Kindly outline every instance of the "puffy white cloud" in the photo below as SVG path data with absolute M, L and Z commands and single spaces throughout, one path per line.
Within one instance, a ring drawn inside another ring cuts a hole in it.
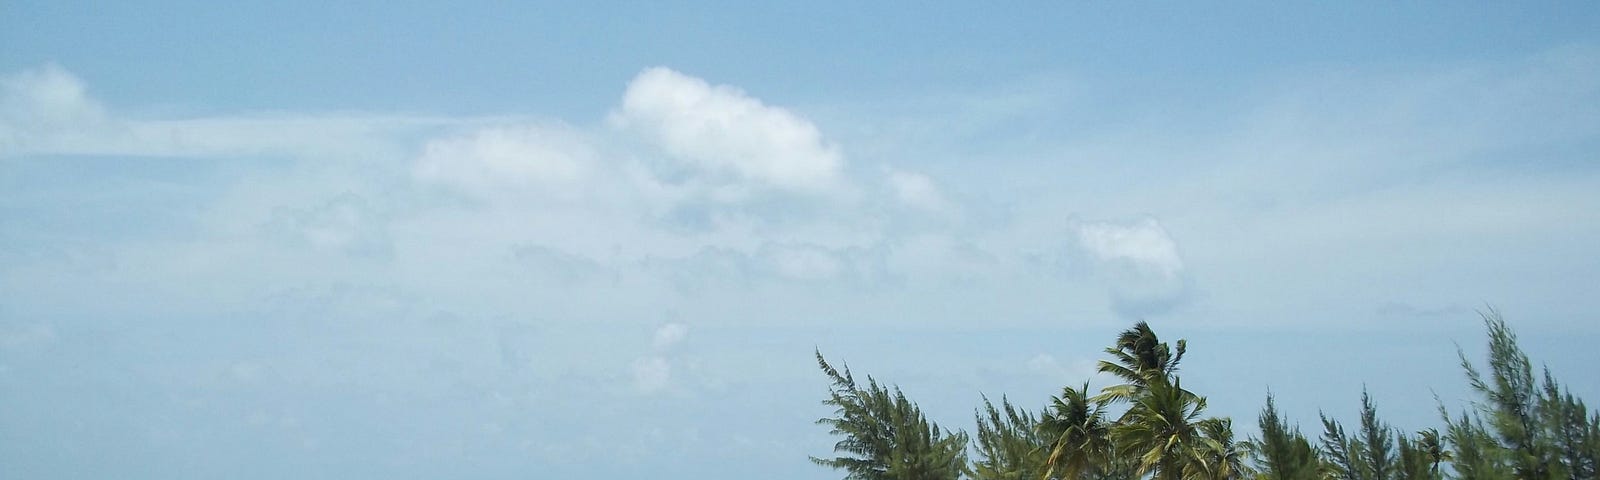
M 785 189 L 807 191 L 825 191 L 839 187 L 844 160 L 835 147 L 826 143 L 815 125 L 783 108 L 770 106 L 734 87 L 717 85 L 658 66 L 641 72 L 628 86 L 621 105 L 610 119 L 615 126 L 639 134 L 662 148 L 672 157 L 700 170 L 752 180 Z
M 87 95 L 85 86 L 81 80 L 58 66 L 52 64 L 0 77 L 0 154 L 13 151 L 25 151 L 37 149 L 44 145 L 76 140 L 77 130 L 85 128 L 100 128 L 106 121 L 105 109 Z
M 1077 240 L 1084 250 L 1098 261 L 1126 265 L 1144 274 L 1171 279 L 1180 276 L 1184 267 L 1175 242 L 1164 228 L 1154 218 L 1146 218 L 1130 223 L 1122 224 L 1106 222 L 1093 222 L 1076 225 Z
M 102 121 L 105 117 L 104 108 L 87 95 L 87 89 L 81 80 L 57 65 L 51 64 L 0 77 L 0 117 L 13 126 L 31 125 L 42 128 L 77 125 Z
M 1187 298 L 1190 284 L 1177 243 L 1160 223 L 1153 218 L 1145 218 L 1130 222 L 1084 222 L 1074 226 L 1077 246 L 1092 260 L 1099 278 L 1109 284 L 1112 310 L 1125 317 L 1136 318 L 1169 311 Z

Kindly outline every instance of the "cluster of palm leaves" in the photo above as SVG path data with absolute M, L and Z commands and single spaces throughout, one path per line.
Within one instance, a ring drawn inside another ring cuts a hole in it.
M 1180 340 L 1173 346 L 1161 341 L 1146 323 L 1141 322 L 1118 335 L 1116 343 L 1105 351 L 1113 358 L 1099 362 L 1099 371 L 1117 377 L 1122 383 L 1103 388 L 1098 394 L 1091 396 L 1087 382 L 1080 387 L 1065 387 L 1061 395 L 1053 398 L 1037 427 L 1046 434 L 1048 452 L 1038 479 L 1154 478 L 1159 480 L 1240 478 L 1246 473 L 1244 445 L 1234 440 L 1230 419 L 1203 416 L 1207 399 L 1183 388 L 1177 370 L 1186 350 L 1186 341 Z M 1111 418 L 1109 411 L 1117 406 L 1126 406 L 1116 418 Z
M 1234 480 L 1404 480 L 1479 479 L 1571 480 L 1600 479 L 1600 415 L 1558 384 L 1547 369 L 1540 383 L 1534 380 L 1531 364 L 1500 316 L 1491 310 L 1483 316 L 1490 336 L 1489 370 L 1482 374 L 1463 354 L 1461 361 L 1471 386 L 1484 399 L 1454 417 L 1440 407 L 1446 428 L 1405 433 L 1381 421 L 1371 396 L 1362 392 L 1359 425 L 1349 430 L 1336 420 L 1321 415 L 1322 434 L 1313 441 L 1283 417 L 1270 393 L 1258 420 L 1259 436 L 1235 441 L 1231 419 L 1205 416 L 1206 398 L 1184 389 L 1177 370 L 1188 346 L 1183 339 L 1168 345 L 1143 321 L 1120 333 L 1097 369 L 1121 382 L 1092 392 L 1087 384 L 1066 387 L 1037 415 L 1002 398 L 998 407 L 986 398 L 976 417 L 976 434 L 940 429 L 900 392 L 871 380 L 859 386 L 845 369 L 841 374 L 817 354 L 819 365 L 834 382 L 828 404 L 837 407 L 836 416 L 819 420 L 842 438 L 834 449 L 845 455 L 813 462 L 847 471 L 846 480 L 909 480 L 970 478 L 980 480 Z

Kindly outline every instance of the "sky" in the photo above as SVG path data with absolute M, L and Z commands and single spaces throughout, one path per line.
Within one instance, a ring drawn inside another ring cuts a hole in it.
M 1245 436 L 1270 390 L 1284 412 L 1312 432 L 1318 413 L 1352 420 L 1365 387 L 1389 422 L 1408 431 L 1438 425 L 1437 406 L 1459 411 L 1471 402 L 1457 356 L 1483 358 L 1482 311 L 1500 311 L 1532 357 L 1583 398 L 1600 402 L 1600 295 L 1600 10 L 1594 3 L 1232 2 L 1220 5 L 1131 3 L 589 2 L 93 2 L 20 0 L 0 3 L 0 478 L 840 478 L 806 458 L 829 455 L 834 440 L 815 420 L 831 413 L 814 353 L 901 388 L 943 427 L 968 429 L 984 396 L 1038 409 L 1064 386 L 1107 383 L 1093 369 L 1117 332 L 1145 319 L 1164 339 L 1188 339 L 1182 377 Z

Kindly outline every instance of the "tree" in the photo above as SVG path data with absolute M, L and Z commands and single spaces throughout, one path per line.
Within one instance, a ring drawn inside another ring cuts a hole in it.
M 1012 404 L 1005 396 L 997 407 L 986 396 L 976 413 L 976 461 L 968 465 L 966 433 L 941 429 L 896 387 L 884 387 L 870 377 L 858 385 L 848 369 L 836 370 L 817 352 L 817 364 L 832 381 L 827 405 L 836 407 L 835 416 L 817 420 L 841 438 L 834 449 L 844 455 L 826 459 L 812 457 L 815 463 L 846 471 L 846 480 L 954 480 L 968 475 L 980 480 L 1235 480 L 1440 480 L 1447 477 L 1464 480 L 1600 480 L 1600 415 L 1558 383 L 1548 368 L 1536 382 L 1533 365 L 1497 312 L 1482 313 L 1489 340 L 1488 367 L 1481 370 L 1457 350 L 1471 388 L 1480 397 L 1469 409 L 1453 416 L 1440 403 L 1439 412 L 1445 428 L 1403 433 L 1380 419 L 1370 392 L 1362 390 L 1359 428 L 1348 431 L 1339 422 L 1320 414 L 1323 430 L 1316 445 L 1282 417 L 1271 394 L 1258 418 L 1261 437 L 1236 443 L 1229 418 L 1205 418 L 1206 398 L 1184 389 L 1177 371 L 1186 350 L 1186 342 L 1164 343 L 1144 321 L 1120 332 L 1098 369 L 1123 381 L 1090 396 L 1088 383 L 1063 388 L 1037 416 Z M 1113 420 L 1110 409 L 1126 406 Z
M 1131 328 L 1120 333 L 1114 345 L 1105 350 L 1115 361 L 1100 360 L 1098 364 L 1098 372 L 1108 373 L 1123 379 L 1126 383 L 1103 388 L 1099 398 L 1108 401 L 1126 401 L 1154 382 L 1169 382 L 1175 375 L 1186 349 L 1186 340 L 1177 340 L 1175 349 L 1160 340 L 1146 322 L 1140 321 Z
M 1399 467 L 1395 449 L 1394 430 L 1378 418 L 1375 405 L 1367 391 L 1363 388 L 1361 399 L 1360 426 L 1359 437 L 1348 437 L 1341 425 L 1323 415 L 1324 433 L 1322 440 L 1324 452 L 1329 460 L 1336 478 L 1351 480 L 1393 480 Z
M 842 372 L 832 367 L 818 351 L 816 357 L 820 369 L 831 379 L 830 398 L 822 403 L 836 407 L 835 416 L 819 419 L 816 423 L 832 427 L 830 433 L 844 437 L 835 446 L 834 451 L 848 454 L 828 459 L 811 457 L 816 464 L 846 471 L 846 480 L 957 480 L 967 471 L 966 434 L 941 429 L 937 424 L 927 420 L 918 406 L 909 400 L 898 387 L 891 389 L 881 385 L 869 376 L 864 389 L 855 381 L 847 366 Z
M 1105 401 L 1092 399 L 1088 395 L 1088 386 L 1086 382 L 1081 388 L 1065 387 L 1061 395 L 1052 398 L 1051 405 L 1041 422 L 1040 429 L 1049 440 L 1050 452 L 1046 460 L 1047 468 L 1043 478 L 1079 479 L 1086 472 L 1098 469 L 1109 470 L 1112 447 L 1110 440 L 1111 424 L 1105 418 Z
M 973 477 L 979 480 L 1032 480 L 1041 478 L 1047 463 L 1047 441 L 1039 422 L 1033 415 L 1012 405 L 1007 398 L 1002 397 L 1002 405 L 998 409 L 985 396 L 983 410 L 976 413 L 977 430 L 975 436 L 978 458 L 973 464 Z
M 1203 437 L 1198 425 L 1206 405 L 1206 399 L 1183 390 L 1179 381 L 1175 379 L 1153 381 L 1132 398 L 1130 408 L 1111 430 L 1116 453 L 1136 459 L 1136 477 L 1149 473 L 1157 480 L 1175 480 L 1183 478 L 1185 466 L 1199 458 L 1199 440 Z
M 1600 413 L 1591 413 L 1582 400 L 1561 388 L 1549 370 L 1545 368 L 1542 393 L 1537 402 L 1538 415 L 1544 433 L 1549 439 L 1550 447 L 1556 454 L 1552 464 L 1556 478 L 1574 480 L 1600 478 Z
M 1456 478 L 1463 480 L 1505 480 L 1513 478 L 1513 474 L 1506 461 L 1506 451 L 1499 446 L 1478 415 L 1464 412 L 1454 419 L 1440 405 L 1440 413 L 1446 425 L 1444 439 L 1451 447 L 1449 454 Z
M 1251 455 L 1263 480 L 1322 480 L 1323 462 L 1317 451 L 1310 442 L 1298 429 L 1287 424 L 1277 410 L 1273 396 L 1269 393 L 1265 407 L 1258 418 L 1258 425 L 1261 432 L 1261 438 L 1252 440 L 1249 444 Z
M 1362 405 L 1360 419 L 1361 419 L 1360 466 L 1363 470 L 1363 477 L 1370 480 L 1392 480 L 1396 461 L 1393 444 L 1392 429 L 1378 419 L 1375 407 L 1368 392 L 1363 388 L 1361 399 Z
M 1199 480 L 1230 480 L 1243 478 L 1251 472 L 1244 462 L 1249 452 L 1245 442 L 1234 442 L 1231 420 L 1226 418 L 1209 418 L 1199 422 L 1198 426 L 1201 434 L 1189 463 L 1184 469 L 1184 477 Z
M 1439 471 L 1440 462 L 1447 456 L 1442 449 L 1437 430 L 1426 429 L 1412 436 L 1397 433 L 1398 457 L 1396 464 L 1395 477 L 1400 480 L 1438 480 L 1442 478 Z
M 1322 453 L 1328 462 L 1330 472 L 1335 479 L 1350 480 L 1366 480 L 1359 453 L 1363 449 L 1358 440 L 1349 438 L 1341 424 L 1325 415 L 1318 413 L 1324 428 L 1321 438 Z

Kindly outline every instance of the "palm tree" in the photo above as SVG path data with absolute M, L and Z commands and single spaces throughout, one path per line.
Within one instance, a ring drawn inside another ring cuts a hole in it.
M 1040 423 L 1040 429 L 1050 441 L 1050 450 L 1043 479 L 1060 479 L 1077 480 L 1086 470 L 1103 465 L 1111 452 L 1110 433 L 1111 425 L 1105 418 L 1105 402 L 1088 397 L 1088 386 L 1086 382 L 1081 388 L 1065 387 L 1061 396 L 1053 397 L 1051 405 Z
M 1109 373 L 1123 379 L 1126 383 L 1104 388 L 1098 398 L 1110 401 L 1123 401 L 1137 395 L 1139 391 L 1154 382 L 1169 382 L 1175 375 L 1186 349 L 1186 342 L 1181 339 L 1177 341 L 1175 350 L 1160 340 L 1146 322 L 1141 321 L 1131 328 L 1120 333 L 1114 345 L 1105 350 L 1116 362 L 1101 360 L 1098 364 L 1098 372 Z
M 1415 443 L 1418 450 L 1422 452 L 1430 467 L 1430 474 L 1435 478 L 1439 478 L 1440 472 L 1439 467 L 1441 463 L 1452 459 L 1450 452 L 1444 448 L 1439 432 L 1435 429 L 1429 428 L 1419 432 Z
M 1112 439 L 1118 453 L 1136 459 L 1136 477 L 1149 473 L 1157 480 L 1177 480 L 1184 477 L 1184 467 L 1196 458 L 1203 434 L 1199 426 L 1206 403 L 1206 399 L 1183 390 L 1178 379 L 1173 378 L 1171 382 L 1157 381 L 1149 383 L 1138 396 L 1132 398 L 1130 408 L 1112 430 Z
M 1250 472 L 1244 462 L 1248 452 L 1247 443 L 1234 441 L 1231 426 L 1231 420 L 1226 418 L 1207 418 L 1197 423 L 1201 434 L 1190 462 L 1185 468 L 1185 478 L 1200 480 L 1233 480 L 1243 478 Z

